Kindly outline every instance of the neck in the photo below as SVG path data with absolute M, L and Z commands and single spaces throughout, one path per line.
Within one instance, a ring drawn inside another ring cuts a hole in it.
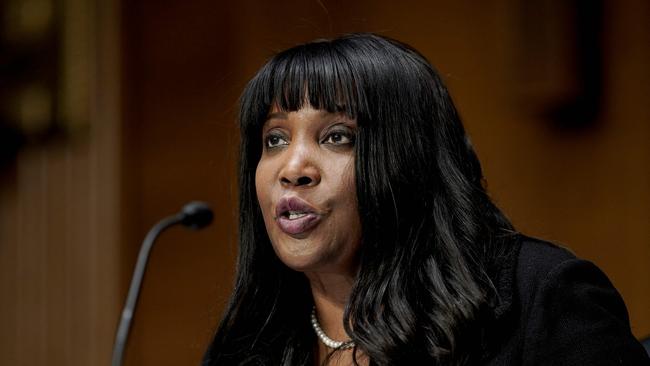
M 338 341 L 343 341 L 351 339 L 344 330 L 343 317 L 346 305 L 348 301 L 354 279 L 350 276 L 344 275 L 325 273 L 306 273 L 309 280 L 316 310 L 317 317 L 321 327 L 328 337 Z

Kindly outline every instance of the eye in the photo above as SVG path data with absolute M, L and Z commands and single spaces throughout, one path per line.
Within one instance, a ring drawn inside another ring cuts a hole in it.
M 269 134 L 265 139 L 265 147 L 268 148 L 273 148 L 285 145 L 288 145 L 288 143 L 284 136 L 283 136 L 279 134 Z
M 324 138 L 323 143 L 327 144 L 338 145 L 346 145 L 354 143 L 354 136 L 351 132 L 345 131 L 332 131 Z

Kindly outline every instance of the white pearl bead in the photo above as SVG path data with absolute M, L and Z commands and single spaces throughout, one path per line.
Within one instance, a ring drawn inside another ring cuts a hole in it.
M 316 334 L 321 341 L 328 347 L 334 349 L 338 348 L 343 349 L 348 349 L 354 347 L 354 342 L 350 340 L 345 342 L 343 341 L 335 341 L 328 337 L 321 328 L 316 316 L 316 310 L 314 305 L 311 315 L 311 320 L 312 326 Z

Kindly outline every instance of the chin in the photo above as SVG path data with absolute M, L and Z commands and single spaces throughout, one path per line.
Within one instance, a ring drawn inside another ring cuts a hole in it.
M 279 248 L 274 246 L 274 250 L 280 261 L 293 270 L 297 271 L 302 272 L 308 271 L 318 264 L 318 260 L 310 253 L 303 253 L 298 249 L 283 247 L 285 248 Z
M 289 240 L 285 240 L 273 241 L 273 248 L 280 261 L 293 270 L 300 272 L 304 272 L 313 271 L 323 267 L 327 262 L 327 256 L 318 249 L 318 244 L 312 242 L 308 240 L 299 240 L 291 239 Z

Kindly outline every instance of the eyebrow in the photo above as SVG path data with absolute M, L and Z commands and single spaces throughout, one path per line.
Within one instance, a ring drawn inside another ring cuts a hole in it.
M 271 119 L 287 119 L 288 116 L 286 112 L 272 112 L 274 113 L 269 113 L 266 118 L 266 122 L 267 121 Z

